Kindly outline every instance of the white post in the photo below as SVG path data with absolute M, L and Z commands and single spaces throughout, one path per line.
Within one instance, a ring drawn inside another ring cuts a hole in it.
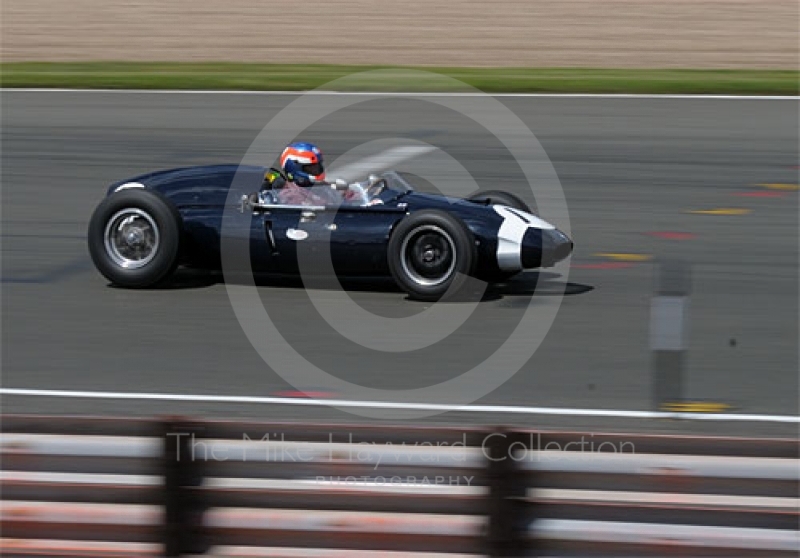
M 686 262 L 678 261 L 663 261 L 658 266 L 657 279 L 651 305 L 650 336 L 650 347 L 653 353 L 653 388 L 654 404 L 657 410 L 661 410 L 666 404 L 682 402 L 685 398 L 685 371 L 688 349 L 688 312 L 691 277 L 690 268 Z

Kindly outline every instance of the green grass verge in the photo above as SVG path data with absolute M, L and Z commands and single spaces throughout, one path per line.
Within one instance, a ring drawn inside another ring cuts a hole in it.
M 392 75 L 362 77 L 350 80 L 346 86 L 338 85 L 336 89 L 372 91 L 453 91 L 464 87 L 443 85 L 430 77 L 413 73 L 417 69 L 449 76 L 486 92 L 652 93 L 657 94 L 678 93 L 725 94 L 798 95 L 800 72 L 788 70 L 655 70 L 583 69 L 467 68 L 404 68 Z M 245 64 L 241 63 L 135 63 L 131 62 L 53 63 L 31 63 L 0 63 L 0 84 L 4 87 L 80 88 L 274 90 L 300 91 L 318 88 L 335 79 L 368 70 L 388 68 L 371 66 Z

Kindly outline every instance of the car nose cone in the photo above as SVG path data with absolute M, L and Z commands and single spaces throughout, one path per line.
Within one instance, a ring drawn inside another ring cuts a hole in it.
M 557 229 L 545 230 L 531 227 L 524 235 L 521 248 L 521 259 L 523 268 L 528 269 L 540 267 L 551 267 L 571 254 L 573 247 L 573 243 L 567 235 Z
M 543 235 L 544 241 L 543 256 L 544 262 L 543 266 L 548 267 L 552 266 L 568 257 L 572 252 L 574 245 L 570 238 L 561 231 L 557 229 L 544 231 Z

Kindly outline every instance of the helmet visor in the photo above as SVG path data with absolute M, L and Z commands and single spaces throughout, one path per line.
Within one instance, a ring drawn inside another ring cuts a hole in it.
M 314 163 L 310 164 L 306 164 L 301 167 L 304 172 L 312 176 L 316 176 L 321 175 L 324 171 L 323 167 L 321 163 Z

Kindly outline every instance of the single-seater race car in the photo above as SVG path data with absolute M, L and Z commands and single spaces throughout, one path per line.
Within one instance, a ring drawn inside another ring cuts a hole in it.
M 341 193 L 355 191 L 357 195 L 340 196 L 342 204 L 288 205 L 274 192 L 261 190 L 266 167 L 228 165 L 185 168 L 156 172 L 112 184 L 91 217 L 88 235 L 89 252 L 97 269 L 114 285 L 131 288 L 147 288 L 165 281 L 178 266 L 221 270 L 224 235 L 234 234 L 250 236 L 238 239 L 249 245 L 249 264 L 254 273 L 300 275 L 303 268 L 298 261 L 298 245 L 304 250 L 328 250 L 334 274 L 338 276 L 391 276 L 400 288 L 415 299 L 433 301 L 456 294 L 467 277 L 499 283 L 524 270 L 551 266 L 569 256 L 574 245 L 567 235 L 531 213 L 526 204 L 516 196 L 502 191 L 486 191 L 463 200 L 415 191 L 399 173 L 386 172 L 359 183 L 348 184 L 343 181 L 317 186 Z M 223 227 L 225 211 L 238 212 L 237 218 L 246 222 L 245 227 Z

